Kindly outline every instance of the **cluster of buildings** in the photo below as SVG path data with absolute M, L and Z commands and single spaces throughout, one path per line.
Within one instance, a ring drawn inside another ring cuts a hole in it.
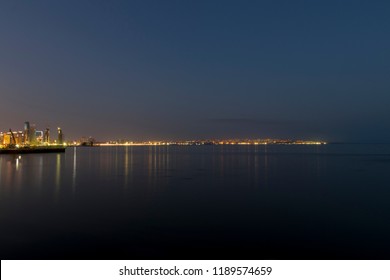
M 31 125 L 28 121 L 24 123 L 24 130 L 14 131 L 10 128 L 8 132 L 0 132 L 0 145 L 5 146 L 15 145 L 26 146 L 35 146 L 56 144 L 57 145 L 62 145 L 64 142 L 64 136 L 61 128 L 57 128 L 57 136 L 52 138 L 50 129 L 46 128 L 44 131 L 36 129 L 35 125 Z

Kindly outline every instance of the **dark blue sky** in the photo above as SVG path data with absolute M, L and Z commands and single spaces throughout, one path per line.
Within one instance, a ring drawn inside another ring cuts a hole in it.
M 69 139 L 90 135 L 102 140 L 119 138 L 140 139 L 179 139 L 217 137 L 258 137 L 317 138 L 332 141 L 390 141 L 390 1 L 147 1 L 9 1 L 0 4 L 0 130 L 20 129 L 26 119 L 41 128 L 61 126 Z

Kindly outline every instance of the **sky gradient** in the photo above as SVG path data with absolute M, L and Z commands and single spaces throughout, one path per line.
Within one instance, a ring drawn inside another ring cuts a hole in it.
M 329 141 L 390 142 L 390 2 L 383 1 L 142 1 L 8 1 L 0 5 L 0 131 L 22 129 L 24 121 L 28 120 L 39 128 L 62 126 L 68 140 L 91 135 L 99 140 L 126 138 L 132 140 L 157 139 L 228 138 L 292 138 L 321 139 Z

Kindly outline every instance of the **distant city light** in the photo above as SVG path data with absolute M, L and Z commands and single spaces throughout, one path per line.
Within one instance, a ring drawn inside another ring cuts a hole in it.
M 120 140 L 114 140 L 103 142 L 96 141 L 93 137 L 83 137 L 77 140 L 66 142 L 61 128 L 57 126 L 58 139 L 50 140 L 50 129 L 46 127 L 45 131 L 40 130 L 36 130 L 35 125 L 30 126 L 30 122 L 25 122 L 23 131 L 12 131 L 11 129 L 7 132 L 0 132 L 0 148 L 14 148 L 39 147 L 57 147 L 80 146 L 162 146 L 177 145 L 181 146 L 198 145 L 324 145 L 328 142 L 317 140 L 302 140 L 280 139 L 258 139 L 213 139 L 193 140 L 171 141 L 163 140 L 159 141 L 155 140 L 140 141 Z

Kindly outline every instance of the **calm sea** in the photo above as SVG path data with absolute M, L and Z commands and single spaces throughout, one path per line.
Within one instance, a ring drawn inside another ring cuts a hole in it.
M 322 146 L 203 146 L 68 148 L 65 154 L 0 155 L 0 259 L 7 259 L 390 259 L 390 145 L 329 144 Z

